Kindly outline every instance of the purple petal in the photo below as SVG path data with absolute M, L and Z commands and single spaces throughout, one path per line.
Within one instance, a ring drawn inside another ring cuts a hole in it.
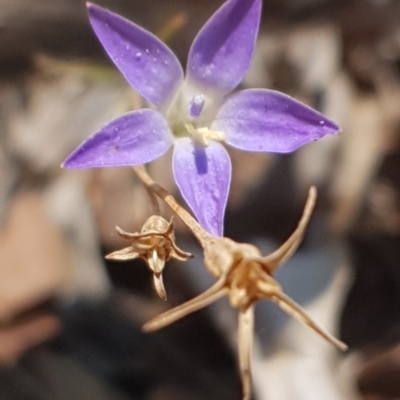
M 262 0 L 229 0 L 216 12 L 201 30 L 195 39 L 191 47 L 188 60 L 187 73 L 189 81 L 193 81 L 203 87 L 220 92 L 223 95 L 233 90 L 240 82 L 248 70 L 253 54 L 260 21 Z
M 66 168 L 70 168 L 79 169 L 83 168 L 106 167 L 130 166 L 143 164 L 151 161 L 159 157 L 165 153 L 173 143 L 173 138 L 166 121 L 162 114 L 158 111 L 147 109 L 143 109 L 125 114 L 109 123 L 79 146 L 66 160 L 63 165 Z
M 192 210 L 198 220 L 202 225 L 206 229 L 212 234 L 216 236 L 222 236 L 224 215 L 229 189 L 231 177 L 231 164 L 229 155 L 223 146 L 219 143 L 215 141 L 210 141 L 208 147 L 203 147 L 194 143 L 190 138 L 177 139 L 174 149 L 173 160 L 173 173 L 177 184 L 183 197 Z
M 224 102 L 211 126 L 211 130 L 224 132 L 226 143 L 234 147 L 244 150 L 259 152 L 265 151 L 283 153 L 291 152 L 308 142 L 317 140 L 328 134 L 337 134 L 340 130 L 338 126 L 318 112 L 285 94 L 271 90 L 261 89 L 251 89 L 239 92 L 231 96 Z
M 154 35 L 135 24 L 114 13 L 93 4 L 88 4 L 88 11 L 90 22 L 98 38 L 109 56 L 131 85 L 148 101 L 158 106 L 168 103 L 172 99 L 183 79 L 182 67 L 173 52 Z

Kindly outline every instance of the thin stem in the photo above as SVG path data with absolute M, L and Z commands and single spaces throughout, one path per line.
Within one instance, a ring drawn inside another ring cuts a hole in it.
M 252 304 L 244 309 L 239 309 L 238 330 L 238 346 L 240 370 L 241 378 L 242 382 L 243 400 L 250 400 L 252 391 L 251 366 L 251 358 L 254 336 L 254 305 Z
M 271 297 L 271 300 L 277 304 L 281 309 L 291 316 L 295 318 L 311 328 L 322 337 L 326 340 L 332 344 L 337 348 L 342 351 L 346 351 L 349 347 L 344 343 L 337 339 L 315 323 L 296 302 L 283 293 L 278 293 Z
M 210 288 L 201 294 L 185 303 L 182 304 L 174 308 L 169 310 L 145 323 L 142 329 L 145 332 L 150 332 L 158 330 L 166 326 L 171 324 L 184 317 L 207 306 L 223 296 L 227 293 L 227 289 L 223 287 L 223 281 L 219 280 Z
M 271 274 L 293 254 L 297 249 L 303 238 L 305 230 L 311 217 L 316 201 L 317 193 L 316 189 L 313 185 L 309 191 L 305 207 L 301 218 L 296 229 L 292 234 L 281 247 L 274 252 L 267 256 L 263 258 L 263 262 L 268 265 Z
M 164 201 L 181 219 L 192 232 L 203 247 L 206 243 L 213 237 L 197 222 L 197 220 L 188 213 L 175 199 L 168 191 L 154 181 L 148 174 L 143 166 L 137 166 L 132 168 L 136 174 L 148 190 L 152 192 Z

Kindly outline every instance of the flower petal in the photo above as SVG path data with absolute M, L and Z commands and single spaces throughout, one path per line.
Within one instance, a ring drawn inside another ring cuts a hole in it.
M 211 126 L 211 130 L 224 132 L 226 142 L 234 147 L 244 150 L 259 152 L 265 151 L 283 153 L 291 152 L 308 142 L 317 140 L 328 134 L 336 134 L 341 130 L 338 126 L 318 112 L 285 94 L 271 90 L 261 89 L 251 89 L 239 92 L 231 96 L 224 102 Z
M 132 247 L 128 247 L 123 249 L 115 251 L 105 256 L 106 259 L 111 260 L 124 261 L 131 260 L 135 259 L 139 257 L 139 253 L 134 251 L 133 251 Z
M 99 40 L 112 60 L 128 81 L 145 99 L 154 104 L 161 107 L 171 101 L 173 97 L 183 80 L 183 73 L 181 65 L 173 52 L 154 35 L 135 24 L 118 15 L 96 5 L 88 4 L 88 11 L 90 22 Z
M 161 113 L 157 111 L 148 109 L 141 110 L 128 113 L 112 121 L 93 135 L 77 148 L 67 159 L 63 165 L 66 168 L 79 168 L 110 167 L 140 165 L 151 161 L 159 157 L 166 152 L 173 142 L 173 138 L 166 121 Z
M 173 160 L 173 173 L 177 184 L 181 192 L 183 197 L 192 210 L 196 217 L 206 230 L 216 236 L 222 236 L 224 215 L 229 189 L 231 177 L 231 164 L 229 155 L 223 146 L 219 143 L 215 141 L 210 141 L 209 146 L 205 147 L 196 144 L 189 138 L 177 139 L 174 149 Z
M 216 91 L 223 95 L 233 90 L 240 82 L 248 70 L 253 54 L 260 21 L 262 0 L 229 0 L 216 12 L 200 31 L 192 44 L 189 55 L 187 69 L 188 80 L 198 84 L 212 91 Z

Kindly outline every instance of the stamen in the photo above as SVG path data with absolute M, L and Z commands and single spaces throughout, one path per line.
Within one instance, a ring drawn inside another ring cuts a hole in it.
M 210 130 L 207 128 L 199 128 L 198 130 L 200 134 L 201 134 L 206 138 L 212 139 L 218 141 L 224 141 L 225 139 L 225 134 L 221 131 L 214 131 Z
M 208 146 L 208 140 L 210 139 L 218 141 L 224 141 L 225 139 L 225 135 L 223 132 L 219 131 L 212 131 L 205 127 L 196 129 L 192 124 L 185 124 L 185 127 L 188 132 L 196 142 L 206 147 Z
M 203 134 L 191 124 L 185 124 L 185 127 L 194 140 L 205 147 L 209 146 L 208 145 L 208 141 L 204 134 Z
M 205 103 L 205 99 L 204 95 L 200 94 L 193 97 L 189 104 L 189 114 L 192 118 L 196 118 L 199 117 L 204 107 Z

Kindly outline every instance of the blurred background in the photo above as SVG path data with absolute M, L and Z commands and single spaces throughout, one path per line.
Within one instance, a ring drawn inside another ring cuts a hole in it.
M 236 359 L 236 314 L 224 300 L 159 332 L 145 336 L 140 330 L 142 323 L 161 312 L 191 298 L 214 282 L 202 267 L 201 252 L 188 232 L 178 223 L 178 246 L 197 255 L 192 263 L 168 263 L 164 276 L 169 301 L 163 302 L 154 295 L 151 275 L 143 261 L 120 263 L 104 261 L 103 255 L 127 245 L 116 234 L 115 225 L 134 233 L 151 214 L 147 195 L 129 168 L 80 171 L 64 171 L 59 166 L 76 146 L 113 117 L 144 104 L 111 64 L 89 27 L 84 0 L 0 0 L 0 400 L 98 400 L 241 399 L 241 388 Z M 267 87 L 285 92 L 323 112 L 342 127 L 342 133 L 311 144 L 290 155 L 254 154 L 232 151 L 233 181 L 226 219 L 226 236 L 257 245 L 265 255 L 281 244 L 297 225 L 309 185 L 317 185 L 319 192 L 318 205 L 301 249 L 275 276 L 286 292 L 304 307 L 316 321 L 350 345 L 348 354 L 340 354 L 312 333 L 265 302 L 257 306 L 256 346 L 253 357 L 255 400 L 392 400 L 400 397 L 400 0 L 264 0 L 263 19 L 253 64 L 241 87 Z M 183 63 L 195 34 L 222 2 L 218 0 L 100 0 L 96 3 L 121 14 L 166 39 Z M 170 167 L 169 154 L 149 167 L 155 180 L 175 193 Z

